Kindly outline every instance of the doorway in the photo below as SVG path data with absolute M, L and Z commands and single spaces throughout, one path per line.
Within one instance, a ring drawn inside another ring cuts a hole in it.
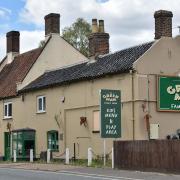
M 4 160 L 6 161 L 11 160 L 11 133 L 9 132 L 4 132 Z

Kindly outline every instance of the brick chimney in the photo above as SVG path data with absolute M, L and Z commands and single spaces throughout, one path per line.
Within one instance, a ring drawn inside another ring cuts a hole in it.
M 49 14 L 44 17 L 45 21 L 45 36 L 47 36 L 53 33 L 59 34 L 60 32 L 60 14 L 52 13 Z
M 173 15 L 171 11 L 163 10 L 159 10 L 154 13 L 155 23 L 155 39 L 159 39 L 164 36 L 165 37 L 172 37 L 172 19 Z
M 13 60 L 15 56 L 19 54 L 20 44 L 19 38 L 20 34 L 19 31 L 11 31 L 6 34 L 7 44 L 7 63 L 11 63 Z
M 103 20 L 99 20 L 99 25 L 98 27 L 97 19 L 92 19 L 92 32 L 89 37 L 89 56 L 91 59 L 94 58 L 96 59 L 99 55 L 101 55 L 109 53 L 109 34 L 107 33 L 105 33 L 104 28 L 104 22 Z

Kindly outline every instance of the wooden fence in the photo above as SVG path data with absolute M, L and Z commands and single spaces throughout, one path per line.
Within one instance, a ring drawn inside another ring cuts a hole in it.
M 149 141 L 144 140 L 140 141 L 114 141 L 114 150 L 115 168 L 128 169 L 146 170 L 165 171 L 176 172 L 180 172 L 180 140 L 151 140 Z

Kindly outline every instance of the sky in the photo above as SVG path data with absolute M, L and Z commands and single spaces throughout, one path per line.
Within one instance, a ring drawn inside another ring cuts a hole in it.
M 24 52 L 34 48 L 38 47 L 40 41 L 44 39 L 44 16 L 50 13 L 60 13 L 61 16 L 60 21 L 60 27 L 61 31 L 65 27 L 71 25 L 77 18 L 81 17 L 90 23 L 93 18 L 102 19 L 105 21 L 105 31 L 110 34 L 110 51 L 112 52 L 149 41 L 154 40 L 154 18 L 153 16 L 155 11 L 161 9 L 173 11 L 173 36 L 177 36 L 179 32 L 178 26 L 180 26 L 180 0 L 0 0 L 0 60 L 6 55 L 6 33 L 12 30 L 20 31 L 20 53 Z

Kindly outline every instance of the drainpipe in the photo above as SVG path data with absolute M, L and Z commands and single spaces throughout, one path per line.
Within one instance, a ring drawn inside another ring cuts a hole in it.
M 147 112 L 149 116 L 150 114 L 150 101 L 149 103 L 150 99 L 150 95 L 149 91 L 150 91 L 149 85 L 150 81 L 149 79 L 149 75 L 147 75 Z M 149 127 L 148 136 L 149 141 L 150 139 L 150 120 L 148 125 Z
M 131 87 L 132 93 L 132 119 L 133 133 L 133 140 L 135 140 L 135 111 L 134 96 L 134 75 L 133 70 L 130 70 L 131 78 L 131 83 L 132 89 Z

